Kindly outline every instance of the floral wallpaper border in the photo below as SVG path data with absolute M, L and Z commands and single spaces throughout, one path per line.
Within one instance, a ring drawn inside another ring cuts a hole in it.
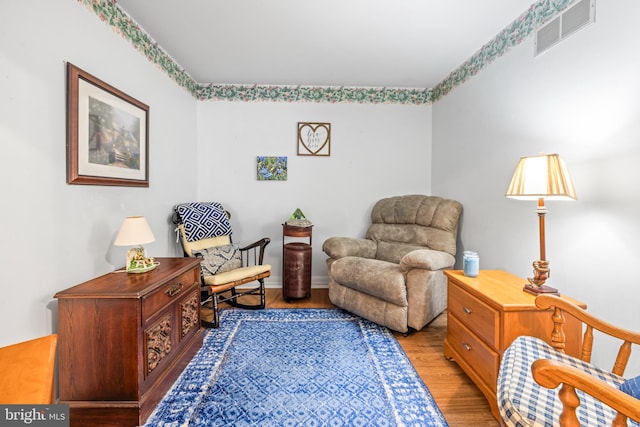
M 431 101 L 434 102 L 440 99 L 452 90 L 476 74 L 499 57 L 505 54 L 511 48 L 518 45 L 536 29 L 577 0 L 540 0 L 532 5 L 529 9 L 486 44 L 459 67 L 433 88 Z
M 99 16 L 101 20 L 126 39 L 151 62 L 155 64 L 199 100 L 208 100 L 293 102 L 339 103 L 382 104 L 404 104 L 421 105 L 436 102 L 505 53 L 511 48 L 518 45 L 538 27 L 577 0 L 541 0 L 537 2 L 455 70 L 433 88 L 379 88 L 316 86 L 297 86 L 212 84 L 198 83 L 181 67 L 122 9 L 117 5 L 116 0 L 77 0 Z
M 197 96 L 200 85 L 183 70 L 147 33 L 122 9 L 116 4 L 116 0 L 77 0 L 98 15 L 100 19 L 128 41 L 151 62 L 155 64 L 164 71 L 181 86 L 188 90 L 192 95 Z
M 431 102 L 431 89 L 379 88 L 353 87 L 307 86 L 236 85 L 217 85 L 201 85 L 198 96 L 199 100 L 207 100 L 211 99 L 237 101 L 266 101 L 340 103 L 368 103 L 372 104 L 387 103 L 412 104 L 425 104 Z

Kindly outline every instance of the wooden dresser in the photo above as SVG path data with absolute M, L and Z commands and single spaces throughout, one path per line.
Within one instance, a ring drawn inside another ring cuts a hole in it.
M 202 344 L 203 335 L 200 326 L 200 264 L 197 258 L 155 258 L 161 264 L 150 272 L 139 274 L 113 272 L 60 292 L 55 295 L 58 300 L 58 329 L 59 391 L 60 403 L 70 404 L 71 426 L 137 426 L 144 422 Z
M 553 326 L 552 310 L 542 311 L 535 306 L 535 296 L 521 291 L 527 280 L 501 270 L 481 270 L 477 278 L 465 277 L 463 271 L 444 271 L 448 278 L 447 336 L 444 343 L 444 357 L 455 360 L 484 394 L 496 419 L 500 419 L 496 398 L 496 384 L 502 354 L 515 338 L 522 335 L 536 336 L 550 343 Z M 564 330 L 566 334 L 566 353 L 579 357 L 582 335 L 582 323 L 576 319 L 567 315 Z M 584 303 L 562 296 L 585 308 Z

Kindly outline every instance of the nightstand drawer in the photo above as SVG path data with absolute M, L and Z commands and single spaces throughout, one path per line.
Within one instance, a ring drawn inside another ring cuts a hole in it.
M 142 305 L 142 315 L 143 322 L 156 313 L 163 307 L 169 304 L 176 298 L 185 294 L 198 284 L 198 269 L 188 272 L 166 283 L 156 291 L 143 298 Z
M 524 335 L 534 336 L 549 341 L 553 325 L 550 312 L 537 309 L 534 295 L 523 292 L 522 287 L 527 280 L 501 270 L 481 270 L 478 276 L 474 278 L 465 276 L 463 270 L 448 270 L 444 272 L 448 279 L 448 316 L 447 337 L 444 344 L 445 357 L 460 360 L 460 365 L 486 397 L 494 416 L 500 420 L 496 396 L 496 384 L 500 360 L 505 349 L 517 336 Z M 582 324 L 575 318 L 567 317 L 564 330 L 567 337 L 576 337 L 567 341 L 568 354 L 577 354 L 581 346 Z M 580 306 L 585 305 L 576 301 Z
M 462 357 L 467 364 L 475 368 L 475 372 L 494 392 L 496 388 L 496 382 L 499 366 L 499 355 L 486 345 L 476 336 L 453 316 L 449 313 L 448 318 L 448 330 L 447 341 L 452 348 Z
M 491 346 L 494 350 L 498 348 L 499 342 L 499 338 L 498 334 L 499 328 L 499 320 L 500 316 L 499 312 L 463 290 L 459 287 L 450 284 L 448 288 L 448 312 L 454 316 L 465 325 L 470 330 L 479 337 L 487 344 Z

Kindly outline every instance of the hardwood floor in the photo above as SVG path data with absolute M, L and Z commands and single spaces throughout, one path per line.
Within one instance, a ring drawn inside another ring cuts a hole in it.
M 445 359 L 443 355 L 443 342 L 446 335 L 446 311 L 420 331 L 414 333 L 407 337 L 397 333 L 395 335 L 420 376 L 430 391 L 450 426 L 454 427 L 475 425 L 492 427 L 500 425 L 492 415 L 485 397 L 455 362 Z M 295 300 L 290 303 L 284 302 L 281 289 L 267 289 L 266 296 L 266 302 L 267 308 L 329 308 L 334 307 L 328 299 L 328 289 L 312 289 L 312 295 L 310 299 Z

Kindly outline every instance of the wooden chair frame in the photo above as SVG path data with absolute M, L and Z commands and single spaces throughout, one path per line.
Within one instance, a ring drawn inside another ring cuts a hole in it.
M 219 303 L 227 303 L 235 307 L 247 309 L 265 309 L 265 292 L 264 279 L 270 276 L 270 271 L 222 285 L 214 286 L 206 285 L 204 281 L 204 276 L 201 270 L 201 307 L 212 311 L 212 321 L 205 320 L 201 315 L 201 326 L 209 328 L 219 328 Z M 264 251 L 265 247 L 270 243 L 270 239 L 265 237 L 247 246 L 240 248 L 242 256 L 242 266 L 255 265 L 260 265 L 263 261 Z M 250 295 L 259 295 L 260 302 L 256 304 L 245 304 L 238 301 L 240 297 Z M 238 290 L 237 287 L 255 281 L 259 282 L 256 287 L 249 288 Z M 250 258 L 254 259 L 254 264 L 250 263 Z M 260 260 L 255 264 L 255 259 Z
M 560 386 L 559 397 L 563 407 L 559 422 L 561 427 L 580 427 L 576 412 L 580 404 L 576 389 L 583 391 L 617 411 L 617 415 L 612 422 L 613 427 L 627 426 L 627 417 L 640 423 L 640 400 L 633 397 L 597 378 L 588 375 L 582 371 L 555 361 L 541 359 L 534 362 L 532 366 L 533 377 L 538 384 L 551 389 Z M 585 329 L 580 359 L 588 363 L 591 362 L 594 338 L 593 333 L 594 329 L 604 334 L 622 341 L 611 372 L 619 376 L 623 376 L 629 360 L 633 344 L 640 345 L 640 333 L 620 328 L 596 318 L 585 310 L 555 295 L 541 295 L 536 298 L 536 306 L 541 309 L 553 309 L 553 318 L 554 326 L 551 339 L 553 348 L 564 353 L 565 339 L 563 328 L 565 321 L 565 313 L 573 316 L 584 323 Z
M 0 404 L 4 405 L 49 404 L 55 403 L 54 376 L 58 335 L 52 334 L 46 336 L 18 343 L 0 348 Z

